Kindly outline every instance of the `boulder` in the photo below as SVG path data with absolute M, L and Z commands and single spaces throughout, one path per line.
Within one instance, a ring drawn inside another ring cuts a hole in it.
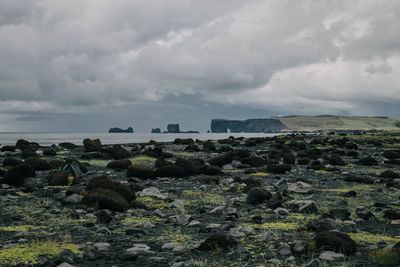
M 194 140 L 191 138 L 184 139 L 178 138 L 174 140 L 173 144 L 178 145 L 184 145 L 195 144 Z
M 31 143 L 28 141 L 22 139 L 18 139 L 20 140 L 17 140 L 15 147 L 16 149 L 25 150 L 31 150 Z
M 90 152 L 96 152 L 96 151 L 100 152 L 102 149 L 102 145 L 100 140 L 98 139 L 90 140 L 92 139 L 87 138 L 85 139 L 84 139 L 83 143 L 85 151 Z
M 261 167 L 267 164 L 266 160 L 264 158 L 257 156 L 251 156 L 249 157 L 243 158 L 239 161 L 243 164 L 247 164 L 253 167 Z
M 259 204 L 264 202 L 267 200 L 271 199 L 272 195 L 270 192 L 265 189 L 258 187 L 254 187 L 249 190 L 246 200 L 246 203 L 251 204 Z
M 209 159 L 208 162 L 211 165 L 222 167 L 224 165 L 232 162 L 233 160 L 233 152 L 227 152 L 219 156 Z
M 132 165 L 127 168 L 127 176 L 130 177 L 135 177 L 143 179 L 152 179 L 154 175 L 153 169 L 151 167 L 138 165 Z
M 30 157 L 26 159 L 25 160 L 25 164 L 29 165 L 31 167 L 35 170 L 48 170 L 50 169 L 50 165 L 49 164 L 45 159 L 41 159 L 36 157 Z
M 390 220 L 399 220 L 400 218 L 400 210 L 390 209 L 386 210 L 385 211 L 383 217 Z
M 119 183 L 120 182 L 115 182 L 110 180 L 105 176 L 99 176 L 91 179 L 88 184 L 86 190 L 90 192 L 99 189 L 105 189 L 113 191 L 121 195 L 126 201 L 130 201 L 135 200 L 136 197 L 135 194 L 128 185 Z
M 203 148 L 204 150 L 213 152 L 217 150 L 216 149 L 215 144 L 211 141 L 207 141 L 203 142 Z
M 388 159 L 399 159 L 400 157 L 400 150 L 385 150 L 382 155 L 384 157 Z
M 167 177 L 178 178 L 182 178 L 186 176 L 185 171 L 182 167 L 171 165 L 166 165 L 168 166 L 161 167 L 156 169 L 154 173 L 154 177 Z
M 2 165 L 5 166 L 9 166 L 13 167 L 23 163 L 23 161 L 19 159 L 15 158 L 7 158 L 3 160 Z
M 175 165 L 183 168 L 187 176 L 198 174 L 200 173 L 200 169 L 204 166 L 204 162 L 202 160 L 198 159 L 191 159 L 177 158 L 175 164 Z
M 67 149 L 74 150 L 72 149 L 78 148 L 78 146 L 72 143 L 67 142 L 63 142 L 58 145 L 60 146 Z
M 68 174 L 65 173 L 61 171 L 59 171 L 51 174 L 47 177 L 49 185 L 52 186 L 65 186 L 69 184 Z
M 232 237 L 228 235 L 222 234 L 214 234 L 206 239 L 197 249 L 200 250 L 213 251 L 217 251 L 215 252 L 222 250 L 222 251 L 231 249 L 237 246 L 238 242 Z
M 400 175 L 397 173 L 391 170 L 387 170 L 383 172 L 380 175 L 380 177 L 389 179 L 393 179 L 400 178 Z
M 75 159 L 67 159 L 64 163 L 62 167 L 62 170 L 70 176 L 76 177 L 76 178 L 81 176 L 82 174 L 87 172 L 88 171 L 84 164 L 80 162 Z
M 371 166 L 379 165 L 378 164 L 378 163 L 376 159 L 370 156 L 363 158 L 358 161 L 358 165 Z
M 283 157 L 283 163 L 288 164 L 295 164 L 296 157 L 291 153 L 286 153 Z
M 337 166 L 345 166 L 346 164 L 345 162 L 339 155 L 335 154 L 333 155 L 332 155 L 329 161 L 329 164 Z
M 269 172 L 277 174 L 283 174 L 291 170 L 291 166 L 287 164 L 271 164 L 267 167 L 266 171 Z
M 128 168 L 128 167 L 132 165 L 132 162 L 130 160 L 126 159 L 122 160 L 118 160 L 109 162 L 107 165 L 108 168 L 115 169 L 124 170 Z
M 130 207 L 130 205 L 126 199 L 122 195 L 112 190 L 103 188 L 99 188 L 89 192 L 82 200 L 82 204 L 83 203 L 90 206 L 95 206 L 101 209 L 108 209 L 114 211 L 122 212 Z
M 348 256 L 351 255 L 355 254 L 356 250 L 356 244 L 354 240 L 349 236 L 347 234 L 335 231 L 324 231 L 317 234 L 314 240 L 317 249 L 324 247 L 336 252 L 341 252 Z
M 109 153 L 111 154 L 112 158 L 118 160 L 126 158 L 130 156 L 130 155 L 129 151 L 128 151 L 120 145 L 114 145 L 112 148 L 108 149 Z
M 22 186 L 25 179 L 30 177 L 34 177 L 36 176 L 35 171 L 33 168 L 26 164 L 20 164 L 10 169 L 5 177 L 3 183 L 19 187 Z

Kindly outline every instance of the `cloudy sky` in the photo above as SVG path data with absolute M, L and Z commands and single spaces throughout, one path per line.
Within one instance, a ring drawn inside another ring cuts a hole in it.
M 400 118 L 400 1 L 390 0 L 315 1 L 309 0 L 150 0 L 0 0 L 0 131 L 103 132 L 114 126 L 125 127 L 132 126 L 136 132 L 147 132 L 156 127 L 164 129 L 168 123 L 180 123 L 183 130 L 208 130 L 212 118 L 244 119 L 269 117 L 275 115 L 304 114 L 385 115 Z

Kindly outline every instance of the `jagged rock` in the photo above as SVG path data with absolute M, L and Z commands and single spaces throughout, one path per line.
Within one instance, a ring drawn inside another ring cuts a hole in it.
M 180 131 L 179 124 L 169 124 L 168 123 L 167 128 L 168 133 L 180 133 Z
M 307 194 L 312 190 L 312 186 L 308 184 L 301 181 L 299 181 L 295 183 L 288 183 L 287 191 L 290 192 L 294 193 Z
M 324 232 L 319 232 L 316 236 L 314 240 L 315 242 L 316 248 L 326 247 L 336 252 L 341 252 L 348 256 L 351 255 L 355 254 L 356 250 L 356 244 L 354 240 L 346 234 L 340 232 L 334 231 L 322 231 Z
M 153 187 L 149 187 L 144 189 L 140 192 L 137 193 L 141 196 L 148 196 L 155 197 L 161 199 L 166 199 L 166 196 L 161 193 L 157 188 Z
M 130 155 L 129 151 L 128 151 L 120 145 L 114 145 L 112 148 L 108 149 L 108 150 L 111 155 L 113 159 L 117 160 L 124 159 L 130 156 Z
M 72 143 L 67 142 L 63 142 L 58 145 L 67 149 L 74 150 L 72 149 L 78 148 L 78 146 Z
M 318 213 L 319 211 L 319 210 L 314 200 L 293 200 L 289 202 L 288 203 L 289 207 L 295 212 L 304 213 Z
M 71 176 L 76 177 L 76 178 L 81 176 L 82 174 L 87 172 L 87 168 L 83 164 L 78 161 L 74 159 L 67 159 L 64 163 L 62 167 L 63 172 L 64 172 Z

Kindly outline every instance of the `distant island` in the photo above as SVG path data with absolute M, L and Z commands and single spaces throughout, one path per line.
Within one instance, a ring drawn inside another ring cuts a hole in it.
M 131 127 L 129 127 L 125 130 L 124 130 L 120 128 L 116 127 L 114 128 L 110 128 L 108 132 L 111 133 L 134 133 L 133 128 Z
M 326 115 L 313 116 L 293 115 L 280 117 L 278 116 L 262 119 L 232 120 L 222 119 L 213 119 L 211 123 L 211 132 L 216 133 L 225 133 L 229 132 L 236 133 L 272 133 L 298 131 L 316 131 L 321 130 L 325 131 L 332 130 L 395 130 L 400 128 L 400 120 L 393 118 L 381 116 L 372 117 L 362 116 L 348 116 Z

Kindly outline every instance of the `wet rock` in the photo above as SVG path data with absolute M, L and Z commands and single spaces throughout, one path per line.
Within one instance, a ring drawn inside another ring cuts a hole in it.
M 340 232 L 334 231 L 325 231 L 317 234 L 314 240 L 315 242 L 316 248 L 322 248 L 322 247 L 330 249 L 336 252 L 341 252 L 348 256 L 351 255 L 355 254 L 356 250 L 356 244 L 354 240 L 346 234 Z
M 99 139 L 96 139 L 92 140 L 88 138 L 84 139 L 83 143 L 85 151 L 90 152 L 96 152 L 96 151 L 100 152 L 102 149 L 102 145 Z
M 213 176 L 215 175 L 219 175 L 223 174 L 223 172 L 221 168 L 217 166 L 204 166 L 199 170 L 201 174 Z
M 228 235 L 220 234 L 214 234 L 206 239 L 197 249 L 199 250 L 216 251 L 224 250 L 228 250 L 237 246 L 238 242 L 232 237 Z
M 118 160 L 109 162 L 107 165 L 108 168 L 120 170 L 126 170 L 130 165 L 131 167 L 132 163 L 130 160 L 126 159 L 124 160 Z
M 185 172 L 183 168 L 178 166 L 169 165 L 159 168 L 157 168 L 154 173 L 154 177 L 167 177 L 178 178 L 182 178 L 186 176 Z
M 219 156 L 209 159 L 208 162 L 211 165 L 222 167 L 223 165 L 231 163 L 233 160 L 233 152 L 227 152 Z
M 48 156 L 56 156 L 57 154 L 55 148 L 51 147 L 49 148 L 48 148 L 43 151 L 43 155 Z
M 29 177 L 36 177 L 36 175 L 35 170 L 31 167 L 25 164 L 20 164 L 10 169 L 7 173 L 3 181 L 6 184 L 12 185 L 17 187 L 22 186 L 25 179 Z
M 27 150 L 22 150 L 21 153 L 21 157 L 25 159 L 31 157 L 36 157 L 37 155 L 35 151 L 29 150 L 25 149 Z
M 246 200 L 246 203 L 251 204 L 259 204 L 264 202 L 267 200 L 271 199 L 272 195 L 270 192 L 265 189 L 257 187 L 256 187 L 249 190 Z
M 347 175 L 343 180 L 347 182 L 352 182 L 368 184 L 373 184 L 374 182 L 375 181 L 371 178 L 367 177 L 361 177 L 353 175 Z
M 10 152 L 14 152 L 16 148 L 15 146 L 2 146 L 1 149 L 2 152 L 8 152 L 6 151 Z
M 143 179 L 151 179 L 154 177 L 154 173 L 152 168 L 147 166 L 136 165 L 132 165 L 127 168 L 127 176 L 130 177 L 137 177 Z
M 17 140 L 15 147 L 16 149 L 20 149 L 21 151 L 24 150 L 31 150 L 31 143 L 28 141 L 22 139 L 18 139 L 20 140 Z
M 287 164 L 271 164 L 270 166 L 269 164 L 266 170 L 268 172 L 270 172 L 276 174 L 283 174 L 291 170 L 291 166 Z

